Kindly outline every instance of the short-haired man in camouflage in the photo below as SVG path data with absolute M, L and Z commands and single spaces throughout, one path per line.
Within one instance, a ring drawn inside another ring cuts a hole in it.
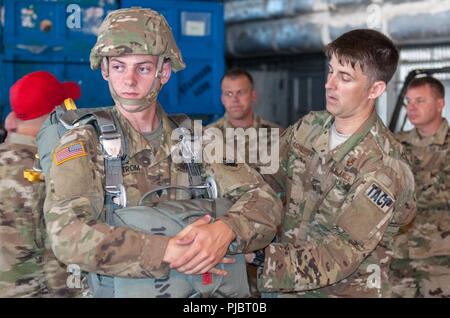
M 10 89 L 10 98 L 12 111 L 7 117 L 6 127 L 8 134 L 6 141 L 0 145 L 0 297 L 72 297 L 82 293 L 81 289 L 71 289 L 65 284 L 68 277 L 65 265 L 57 261 L 50 248 L 45 229 L 43 211 L 45 192 L 44 182 L 37 174 L 27 180 L 24 176 L 24 172 L 29 172 L 33 167 L 37 150 L 35 139 L 41 125 L 53 109 L 66 98 L 70 97 L 76 99 L 79 95 L 79 87 L 74 83 L 60 84 L 52 74 L 42 71 L 38 71 L 26 75 L 18 80 Z M 65 91 L 66 86 L 71 87 L 71 91 Z
M 260 151 L 259 147 L 267 147 L 268 151 L 272 151 L 272 147 L 278 147 L 278 144 L 272 146 L 271 139 L 271 134 L 273 130 L 278 130 L 274 136 L 278 137 L 282 133 L 284 129 L 278 125 L 263 118 L 254 112 L 254 106 L 257 100 L 257 92 L 254 86 L 254 81 L 252 75 L 247 71 L 241 68 L 231 68 L 222 76 L 221 83 L 221 99 L 226 111 L 224 116 L 206 128 L 219 128 L 224 138 L 225 146 L 231 147 L 235 159 L 240 151 L 245 157 L 245 162 L 254 169 L 261 173 L 261 166 L 268 165 L 259 161 Z M 279 184 L 273 173 L 261 174 L 261 175 L 277 194 L 280 198 L 284 198 L 283 186 Z M 234 132 L 232 141 L 227 141 L 227 128 L 235 129 L 240 127 L 249 135 L 241 142 Z M 248 264 L 248 270 L 250 286 L 254 295 L 258 294 L 256 287 L 256 267 Z M 260 136 L 267 138 L 267 143 L 262 141 Z
M 260 167 L 264 165 L 259 158 L 260 154 L 259 147 L 261 145 L 266 146 L 266 142 L 262 143 L 259 136 L 264 134 L 267 139 L 267 147 L 271 150 L 271 132 L 276 129 L 278 134 L 283 133 L 283 128 L 278 125 L 263 118 L 254 112 L 254 105 L 257 99 L 257 93 L 255 89 L 252 75 L 244 69 L 238 68 L 232 68 L 225 73 L 221 80 L 221 88 L 222 92 L 221 97 L 222 102 L 226 110 L 225 115 L 217 121 L 206 127 L 209 128 L 219 128 L 222 132 L 226 145 L 233 147 L 234 158 L 237 158 L 237 152 L 245 152 L 245 162 L 260 173 L 261 171 Z M 233 134 L 234 140 L 227 143 L 226 132 L 226 128 L 241 128 L 245 131 L 250 128 L 254 128 L 255 134 L 249 133 L 243 142 L 244 146 L 241 150 L 239 141 L 235 134 Z M 281 195 L 282 188 L 273 177 L 273 174 L 261 174 L 265 180 L 277 194 Z M 273 146 L 278 147 L 278 144 Z
M 225 273 L 213 266 L 220 262 L 229 262 L 224 256 L 233 241 L 237 253 L 261 248 L 271 241 L 280 222 L 281 203 L 274 193 L 256 172 L 246 165 L 203 164 L 205 173 L 215 178 L 218 185 L 219 195 L 231 199 L 234 203 L 227 213 L 209 224 L 210 217 L 201 218 L 183 231 L 183 236 L 170 237 L 146 233 L 129 228 L 111 226 L 105 223 L 105 172 L 104 155 L 95 129 L 90 125 L 82 125 L 65 133 L 54 151 L 55 155 L 50 169 L 45 210 L 45 215 L 53 250 L 58 258 L 65 263 L 79 265 L 81 270 L 114 276 L 144 278 L 157 278 L 166 277 L 171 267 L 185 274 L 201 274 L 210 271 L 219 275 Z M 182 70 L 185 66 L 168 24 L 163 16 L 150 9 L 132 8 L 110 12 L 100 27 L 97 42 L 90 53 L 91 69 L 101 68 L 103 77 L 107 81 L 116 106 L 109 111 L 118 124 L 128 147 L 126 160 L 122 158 L 123 183 L 128 200 L 128 207 L 136 206 L 144 193 L 157 188 L 172 185 L 189 186 L 189 176 L 184 165 L 172 161 L 171 152 L 175 144 L 171 137 L 174 126 L 157 101 L 157 96 L 162 86 L 168 82 L 172 71 Z M 159 201 L 178 198 L 178 191 L 163 192 Z
M 254 105 L 257 100 L 257 93 L 254 86 L 254 81 L 252 75 L 246 70 L 239 68 L 231 68 L 222 76 L 221 83 L 221 88 L 222 92 L 221 96 L 221 100 L 225 108 L 226 112 L 224 116 L 209 126 L 212 127 L 216 127 L 220 129 L 224 129 L 229 127 L 234 128 L 246 128 L 250 127 L 259 128 L 281 128 L 279 125 L 269 121 L 254 113 Z
M 447 120 L 441 116 L 445 103 L 445 92 L 444 87 L 440 81 L 430 76 L 416 78 L 409 84 L 406 94 L 406 102 L 407 116 L 415 128 L 409 131 L 397 134 L 398 140 L 403 144 L 415 178 L 416 186 L 417 214 L 413 222 L 402 228 L 396 238 L 394 259 L 391 265 L 392 271 L 391 275 L 395 297 L 450 297 L 450 168 L 450 133 Z
M 387 84 L 395 72 L 398 60 L 398 51 L 387 37 L 374 30 L 359 29 L 345 33 L 329 44 L 326 51 L 329 62 L 329 71 L 326 84 L 326 111 L 310 113 L 286 130 L 280 140 L 281 173 L 287 188 L 287 204 L 281 232 L 276 241 L 265 248 L 265 260 L 260 271 L 258 286 L 265 296 L 292 297 L 380 297 L 389 296 L 388 280 L 386 275 L 392 253 L 390 249 L 392 237 L 398 230 L 399 226 L 410 221 L 414 214 L 415 204 L 413 199 L 414 183 L 413 176 L 404 158 L 402 147 L 384 125 L 375 111 L 375 101 L 385 90 Z

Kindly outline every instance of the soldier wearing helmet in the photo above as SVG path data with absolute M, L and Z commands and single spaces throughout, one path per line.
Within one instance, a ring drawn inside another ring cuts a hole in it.
M 146 56 L 151 55 L 154 61 L 151 62 L 156 71 L 154 76 L 154 80 L 144 96 L 140 98 L 134 98 L 134 96 L 124 97 L 119 94 L 112 85 L 111 81 L 108 82 L 111 94 L 115 102 L 128 112 L 139 112 L 146 108 L 150 108 L 156 100 L 160 89 L 167 81 L 170 76 L 170 69 L 176 72 L 185 69 L 185 64 L 182 59 L 181 54 L 175 42 L 170 28 L 164 17 L 152 10 L 136 9 L 120 9 L 107 16 L 100 28 L 97 42 L 91 51 L 90 60 L 92 69 L 95 70 L 102 64 L 103 75 L 106 79 L 109 74 L 108 68 L 110 59 L 121 56 L 137 55 Z
M 106 170 L 107 160 L 104 151 L 105 147 L 93 125 L 79 125 L 66 132 L 59 141 L 54 151 L 50 171 L 46 177 L 47 191 L 45 214 L 48 231 L 55 255 L 65 264 L 76 264 L 84 271 L 107 275 L 140 278 L 165 278 L 171 268 L 186 274 L 201 274 L 209 272 L 220 276 L 227 273 L 215 267 L 219 262 L 230 263 L 232 259 L 224 257 L 231 243 L 236 254 L 264 247 L 271 241 L 280 222 L 281 203 L 274 193 L 258 174 L 246 165 L 202 164 L 203 173 L 216 179 L 220 196 L 230 199 L 233 204 L 226 214 L 213 220 L 208 216 L 199 219 L 177 235 L 172 237 L 147 233 L 135 229 L 107 224 L 105 214 L 108 203 L 105 198 L 108 191 Z M 169 80 L 172 71 L 182 70 L 185 66 L 168 24 L 163 16 L 150 9 L 133 8 L 116 10 L 110 13 L 100 27 L 97 42 L 91 52 L 90 59 L 92 69 L 100 68 L 104 79 L 108 82 L 110 91 L 116 105 L 105 111 L 113 117 L 125 146 L 120 154 L 123 185 L 128 207 L 137 206 L 141 197 L 150 190 L 163 188 L 171 185 L 189 186 L 189 176 L 183 164 L 177 164 L 172 160 L 171 149 L 176 145 L 171 139 L 172 131 L 176 128 L 157 100 L 158 93 Z M 181 191 L 158 191 L 156 202 L 181 198 Z

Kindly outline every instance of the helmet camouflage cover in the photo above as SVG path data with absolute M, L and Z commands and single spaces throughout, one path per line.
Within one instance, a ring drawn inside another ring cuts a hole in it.
M 172 70 L 176 72 L 185 68 L 185 64 L 173 37 L 172 31 L 165 18 L 157 12 L 150 9 L 145 9 L 137 7 L 121 9 L 110 12 L 101 25 L 99 31 L 96 43 L 92 49 L 90 55 L 90 64 L 92 69 L 98 69 L 103 57 L 120 56 L 130 54 L 141 54 L 159 56 L 170 59 Z

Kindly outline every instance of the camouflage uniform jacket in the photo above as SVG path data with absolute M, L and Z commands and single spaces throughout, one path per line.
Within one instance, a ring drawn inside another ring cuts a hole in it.
M 37 150 L 33 137 L 13 133 L 9 136 L 6 142 L 0 146 L 0 262 L 0 297 L 39 297 L 47 293 L 47 287 L 45 283 L 44 262 L 45 242 L 42 207 L 43 200 L 39 196 L 39 183 L 31 183 L 24 179 L 23 173 L 24 169 L 33 167 L 34 157 Z
M 415 177 L 417 206 L 417 214 L 415 220 L 400 230 L 401 234 L 396 238 L 396 257 L 402 258 L 421 259 L 437 256 L 450 255 L 450 132 L 447 120 L 443 119 L 442 124 L 434 135 L 427 137 L 421 137 L 416 129 L 398 134 L 398 140 L 403 144 L 411 165 Z
M 251 127 L 258 128 L 266 128 L 268 129 L 273 128 L 277 128 L 282 129 L 280 126 L 272 122 L 266 120 L 261 117 L 261 116 L 254 114 L 254 116 L 253 123 Z M 225 115 L 221 118 L 215 122 L 207 126 L 208 127 L 215 127 L 221 129 L 223 132 L 225 128 L 235 128 L 229 121 L 228 116 L 225 112 Z
M 261 163 L 258 158 L 258 162 L 254 163 L 250 162 L 249 157 L 250 150 L 257 154 L 259 159 L 258 147 L 260 144 L 258 134 L 256 137 L 256 141 L 250 134 L 248 138 L 245 139 L 245 162 L 260 173 L 260 169 Z M 276 124 L 271 122 L 264 119 L 260 116 L 254 114 L 254 118 L 253 123 L 251 127 L 257 129 L 259 135 L 259 128 L 267 129 L 267 135 L 266 133 L 268 147 L 272 146 L 271 145 L 271 129 L 274 128 L 279 129 L 279 135 L 283 132 L 284 128 Z M 224 141 L 226 141 L 226 128 L 236 128 L 229 121 L 228 116 L 225 112 L 225 115 L 217 121 L 207 126 L 206 128 L 217 128 L 221 130 L 224 137 Z M 272 188 L 279 195 L 282 191 L 283 186 L 280 184 L 278 182 L 274 175 L 268 174 L 261 174 L 264 179 Z M 237 142 L 235 142 L 234 147 L 234 158 L 236 158 L 237 148 Z
M 82 290 L 78 288 L 68 288 L 66 284 L 68 276 L 66 266 L 58 261 L 51 250 L 45 227 L 43 209 L 45 194 L 45 186 L 43 181 L 31 183 L 25 179 L 23 173 L 25 169 L 33 167 L 34 159 L 37 150 L 33 137 L 13 133 L 6 142 L 0 146 L 0 232 L 0 297 L 75 297 L 82 294 Z
M 62 262 L 78 264 L 82 270 L 109 275 L 133 277 L 165 277 L 169 270 L 168 265 L 162 261 L 169 238 L 136 231 L 129 228 L 113 227 L 105 224 L 104 189 L 105 184 L 103 156 L 96 132 L 92 126 L 88 125 L 69 130 L 61 139 L 54 152 L 56 154 L 63 150 L 73 146 L 80 147 L 79 156 L 57 164 L 57 159 L 53 159 L 47 183 L 47 194 L 44 211 L 49 235 L 55 254 Z M 205 164 L 205 172 L 215 178 L 218 184 L 220 196 L 228 197 L 235 203 L 226 215 L 219 219 L 229 225 L 236 235 L 237 252 L 242 252 L 260 248 L 268 244 L 273 238 L 281 218 L 281 203 L 267 184 L 250 168 L 246 165 Z M 170 152 L 175 145 L 171 140 L 172 126 L 166 114 L 158 107 L 158 112 L 162 118 L 163 131 L 160 149 L 153 149 L 143 135 L 135 130 L 127 120 L 114 108 L 111 112 L 118 122 L 128 143 L 127 157 L 122 163 L 124 184 L 128 198 L 128 207 L 135 206 L 143 194 L 159 186 L 172 185 L 188 185 L 188 175 L 183 165 L 172 163 Z
M 398 230 L 399 225 L 406 224 L 414 216 L 415 204 L 413 197 L 414 185 L 413 176 L 402 154 L 402 148 L 383 124 L 374 111 L 368 120 L 345 142 L 329 152 L 329 133 L 334 117 L 327 112 L 312 112 L 285 131 L 280 141 L 280 158 L 287 188 L 287 205 L 281 231 L 276 243 L 270 244 L 265 250 L 266 258 L 258 283 L 261 291 L 282 293 L 305 292 L 311 296 L 382 297 L 388 283 L 387 274 L 392 252 L 390 248 L 392 237 Z

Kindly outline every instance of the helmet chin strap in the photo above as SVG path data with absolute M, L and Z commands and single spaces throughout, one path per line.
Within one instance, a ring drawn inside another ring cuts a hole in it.
M 160 56 L 159 55 L 158 59 L 155 76 L 154 80 L 145 97 L 138 99 L 133 99 L 120 97 L 116 92 L 113 87 L 110 80 L 108 80 L 108 84 L 111 95 L 116 104 L 120 106 L 124 111 L 131 113 L 135 113 L 140 112 L 154 105 L 158 95 L 161 88 L 161 77 L 163 69 L 164 57 Z M 108 62 L 107 58 L 104 58 L 104 62 L 107 70 L 108 70 L 107 64 Z

